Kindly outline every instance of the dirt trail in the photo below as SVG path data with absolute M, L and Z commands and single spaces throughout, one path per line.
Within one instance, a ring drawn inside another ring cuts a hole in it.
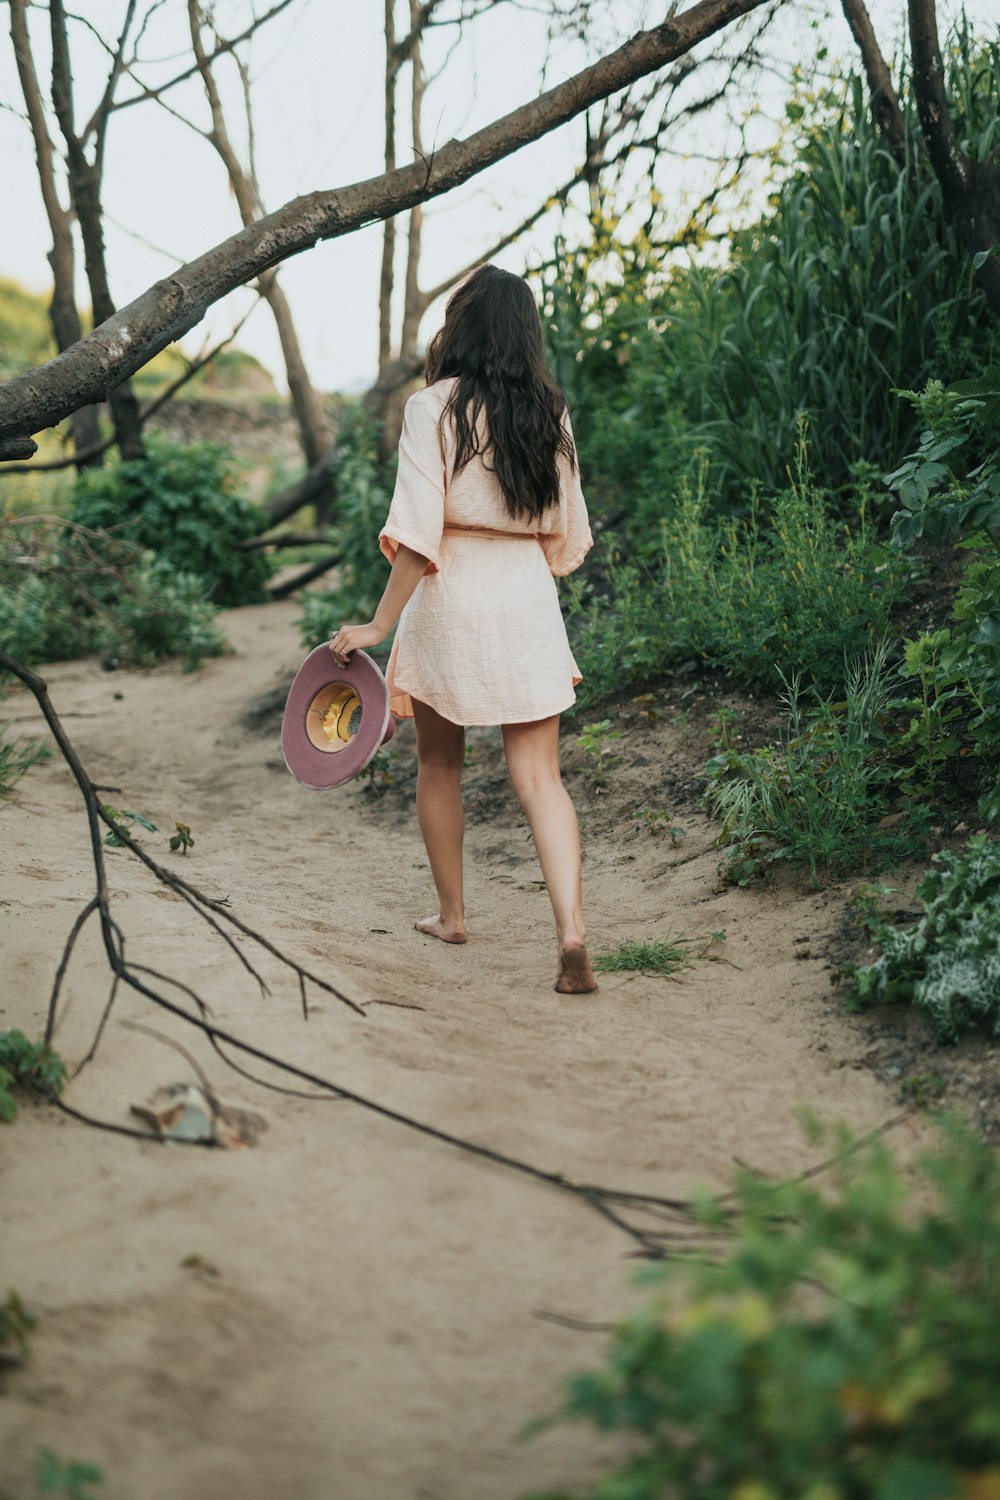
M 398 787 L 376 802 L 358 786 L 322 795 L 297 787 L 282 766 L 277 739 L 245 729 L 247 705 L 288 681 L 301 656 L 290 605 L 232 611 L 225 620 L 236 653 L 187 676 L 174 667 L 106 675 L 93 660 L 46 669 L 52 697 L 88 770 L 115 805 L 144 812 L 165 831 L 143 839 L 162 858 L 175 818 L 190 824 L 196 841 L 183 872 L 299 959 L 322 967 L 357 999 L 398 1001 L 419 1009 L 375 1005 L 358 1018 L 324 995 L 304 1023 L 295 982 L 269 962 L 266 998 L 207 928 L 122 851 L 108 852 L 112 897 L 132 958 L 188 981 L 209 999 L 219 1025 L 393 1107 L 573 1178 L 668 1194 L 728 1181 L 734 1156 L 779 1174 L 813 1159 L 796 1121 L 802 1102 L 866 1128 L 896 1112 L 898 1096 L 852 1062 L 864 1047 L 856 1023 L 830 1002 L 823 943 L 841 919 L 838 899 L 791 890 L 718 892 L 710 828 L 695 812 L 680 818 L 688 835 L 676 851 L 630 819 L 640 805 L 667 807 L 689 752 L 682 723 L 637 732 L 609 795 L 593 794 L 569 740 L 569 781 L 585 824 L 587 914 L 594 952 L 631 937 L 725 930 L 724 962 L 701 965 L 678 982 L 606 974 L 596 998 L 556 996 L 550 915 L 522 818 L 504 786 L 498 730 L 473 734 L 467 831 L 470 944 L 452 948 L 413 932 L 412 919 L 431 909 L 433 893 L 413 809 Z M 41 1318 L 29 1363 L 2 1378 L 0 1497 L 24 1500 L 37 1445 L 101 1464 L 107 1500 L 511 1500 L 530 1488 L 582 1483 L 602 1470 L 612 1445 L 582 1431 L 558 1430 L 528 1444 L 514 1440 L 521 1424 L 558 1403 L 565 1377 L 598 1357 L 603 1339 L 538 1319 L 538 1310 L 606 1320 L 631 1305 L 632 1244 L 579 1201 L 337 1101 L 314 1102 L 269 1092 L 231 1073 L 189 1030 L 122 993 L 97 1058 L 69 1091 L 77 1107 L 125 1124 L 129 1103 L 190 1072 L 179 1056 L 120 1023 L 139 1019 L 193 1047 L 223 1100 L 263 1113 L 270 1124 L 257 1149 L 233 1154 L 136 1143 L 29 1106 L 0 1134 L 1 1288 L 13 1286 Z M 85 822 L 68 768 L 56 759 L 31 773 L 0 813 L 3 982 L 0 1025 L 39 1034 L 57 953 L 93 885 Z M 73 959 L 58 1047 L 71 1064 L 84 1054 L 108 993 L 106 967 L 92 926 Z M 33 700 L 18 691 L 2 707 L 26 731 L 35 723 Z M 413 754 L 411 727 L 397 735 L 397 777 L 405 789 Z

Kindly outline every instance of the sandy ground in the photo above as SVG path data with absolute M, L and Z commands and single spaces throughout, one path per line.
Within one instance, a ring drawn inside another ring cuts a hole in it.
M 686 752 L 683 721 L 650 729 L 603 796 L 590 790 L 580 754 L 568 736 L 569 782 L 584 822 L 587 913 L 594 952 L 633 937 L 726 930 L 725 961 L 698 966 L 679 981 L 605 974 L 597 997 L 557 997 L 549 910 L 523 820 L 504 787 L 498 730 L 474 732 L 469 773 L 469 945 L 451 948 L 413 932 L 412 919 L 433 909 L 432 887 L 411 801 L 412 728 L 397 735 L 396 786 L 378 800 L 358 786 L 321 795 L 298 787 L 284 769 L 276 736 L 248 730 L 247 706 L 288 682 L 301 657 L 292 604 L 233 611 L 225 621 L 236 652 L 186 676 L 174 665 L 143 673 L 103 673 L 95 660 L 46 669 L 51 695 L 88 771 L 116 806 L 142 811 L 164 830 L 143 843 L 302 962 L 319 967 L 360 1001 L 390 1000 L 420 1009 L 373 1004 L 361 1017 L 319 994 L 305 1022 L 294 978 L 267 960 L 267 997 L 191 910 L 122 851 L 108 851 L 110 894 L 132 958 L 197 987 L 221 1027 L 399 1110 L 575 1179 L 668 1194 L 729 1182 L 734 1157 L 779 1174 L 815 1160 L 796 1122 L 800 1104 L 868 1128 L 898 1111 L 898 1093 L 859 1066 L 859 1024 L 831 1001 L 825 943 L 841 919 L 842 901 L 788 885 L 763 892 L 718 889 L 711 828 L 689 806 L 677 850 L 630 818 L 642 804 L 669 808 Z M 235 1153 L 158 1145 L 106 1134 L 29 1103 L 0 1135 L 0 1289 L 14 1286 L 40 1319 L 28 1363 L 2 1376 L 0 1497 L 26 1500 L 37 1446 L 101 1464 L 110 1500 L 510 1500 L 536 1487 L 581 1484 L 601 1473 L 615 1445 L 584 1430 L 560 1429 L 525 1444 L 518 1429 L 557 1404 L 566 1376 L 598 1359 L 603 1336 L 556 1326 L 538 1312 L 608 1320 L 633 1305 L 634 1245 L 580 1201 L 342 1102 L 279 1095 L 233 1074 L 191 1029 L 122 991 L 97 1056 L 68 1090 L 75 1106 L 120 1124 L 153 1087 L 192 1076 L 182 1057 L 121 1023 L 137 1019 L 190 1046 L 223 1099 L 267 1116 L 259 1147 Z M 58 758 L 32 772 L 0 812 L 1 1027 L 40 1034 L 58 952 L 94 885 L 86 824 L 69 769 Z M 73 959 L 57 1046 L 71 1065 L 84 1055 L 108 994 L 107 968 L 92 925 Z M 175 818 L 190 824 L 197 844 L 185 861 L 165 851 Z M 2 712 L 30 732 L 34 700 L 17 691 Z

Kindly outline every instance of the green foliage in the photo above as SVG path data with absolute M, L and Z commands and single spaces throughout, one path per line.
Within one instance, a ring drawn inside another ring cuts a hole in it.
M 180 852 L 182 856 L 186 856 L 188 849 L 193 847 L 195 842 L 189 825 L 177 820 L 175 824 L 175 833 L 169 837 L 169 848 L 171 852 Z
M 120 836 L 124 834 L 130 836 L 136 824 L 150 832 L 157 832 L 157 826 L 143 814 L 129 810 L 119 810 L 107 804 L 101 804 L 102 810 L 115 826 L 104 833 L 104 842 L 110 847 L 124 847 L 124 839 Z
M 669 837 L 672 847 L 676 847 L 687 835 L 686 829 L 674 822 L 671 814 L 664 810 L 643 806 L 633 816 L 633 820 L 642 824 L 651 834 L 658 835 L 665 834 Z
M 65 1067 L 57 1053 L 43 1042 L 33 1043 L 19 1030 L 0 1031 L 0 1120 L 10 1123 L 18 1112 L 13 1090 L 18 1087 L 48 1095 L 59 1094 L 65 1081 Z
M 267 563 L 259 550 L 244 550 L 240 544 L 262 530 L 265 523 L 262 513 L 235 493 L 236 480 L 232 457 L 224 448 L 206 443 L 180 446 L 155 433 L 147 436 L 147 457 L 80 473 L 72 491 L 72 517 L 79 525 L 109 531 L 144 552 L 151 550 L 157 563 L 183 576 L 194 575 L 201 581 L 201 591 L 223 608 L 266 600 Z
M 376 541 L 389 508 L 391 487 L 378 462 L 378 429 L 360 403 L 345 406 L 339 429 L 335 473 L 337 492 L 336 531 L 340 552 L 338 584 L 334 589 L 305 591 L 301 597 L 304 614 L 296 621 L 305 646 L 315 646 L 327 640 L 338 625 L 354 620 L 365 621 L 372 618 L 387 581 L 387 566 Z
M 905 789 L 910 799 L 924 802 L 934 810 L 950 789 L 946 774 L 957 758 L 961 743 L 955 724 L 962 714 L 961 674 L 943 667 L 942 660 L 950 639 L 948 630 L 930 631 L 904 643 L 904 657 L 898 676 L 915 685 L 915 691 L 903 697 L 890 699 L 886 706 L 889 712 L 900 712 L 909 719 L 908 726 L 893 733 L 886 748 L 891 760 L 902 762 L 893 779 Z
M 169 560 L 146 553 L 137 567 L 130 572 L 112 605 L 101 612 L 94 622 L 94 650 L 124 665 L 151 666 L 164 657 L 181 656 L 185 671 L 195 670 L 206 657 L 224 653 L 227 644 L 216 622 L 216 610 L 205 596 L 205 580 L 197 574 L 177 571 Z
M 995 437 L 1000 421 L 1000 364 L 989 367 L 981 376 L 946 387 L 938 380 L 930 380 L 922 392 L 907 390 L 898 392 L 918 413 L 924 424 L 917 450 L 884 480 L 898 494 L 901 508 L 892 518 L 891 533 L 894 546 L 908 547 L 921 537 L 934 545 L 959 532 L 978 531 L 987 537 L 1000 528 L 1000 460 Z M 960 450 L 971 448 L 975 467 L 958 474 L 952 466 Z M 980 462 L 980 451 L 989 434 L 993 434 L 992 451 Z
M 914 928 L 901 929 L 875 908 L 870 906 L 864 921 L 883 951 L 872 965 L 850 970 L 849 1002 L 857 1009 L 872 1003 L 908 1002 L 926 1011 L 941 1042 L 954 1042 L 964 1032 L 978 1025 L 997 1037 L 1000 1033 L 1000 845 L 982 835 L 971 838 L 966 851 L 942 853 L 939 867 L 929 869 L 916 891 L 925 911 Z
M 576 743 L 590 759 L 589 780 L 593 790 L 598 791 L 607 788 L 609 772 L 621 762 L 622 756 L 609 750 L 610 745 L 621 738 L 621 732 L 613 729 L 610 718 L 585 725 Z
M 8 737 L 8 726 L 0 723 L 0 800 L 9 797 L 15 785 L 32 766 L 51 758 L 52 752 L 51 747 L 41 742 L 29 741 L 20 736 Z
M 196 667 L 205 656 L 220 654 L 226 644 L 215 622 L 215 610 L 205 597 L 206 585 L 199 576 L 176 572 L 168 561 L 140 551 L 127 542 L 65 522 L 41 520 L 0 532 L 0 643 L 7 652 L 26 665 L 72 658 L 97 651 L 121 664 L 148 666 L 167 655 L 182 655 L 187 670 Z
M 918 448 L 886 481 L 898 493 L 901 507 L 892 520 L 892 543 L 901 550 L 920 538 L 935 545 L 956 534 L 966 534 L 962 545 L 974 554 L 965 571 L 953 608 L 953 627 L 908 646 L 908 652 L 922 655 L 917 669 L 923 694 L 939 718 L 938 733 L 961 714 L 968 715 L 971 747 L 984 768 L 985 787 L 979 809 L 991 821 L 1000 821 L 1000 618 L 1000 451 L 995 440 L 1000 416 L 1000 365 L 987 369 L 980 377 L 947 387 L 932 380 L 922 392 L 899 392 L 919 413 L 925 425 Z M 944 759 L 944 746 L 954 737 L 949 734 L 937 745 L 937 754 Z M 941 719 L 938 706 L 945 708 L 946 717 Z
M 804 707 L 797 681 L 786 685 L 787 724 L 779 746 L 744 751 L 726 743 L 709 762 L 705 805 L 723 821 L 718 843 L 727 845 L 723 872 L 736 883 L 745 884 L 777 861 L 807 862 L 814 885 L 818 885 L 820 868 L 835 874 L 870 866 L 882 867 L 920 849 L 926 814 L 916 807 L 890 813 L 891 770 L 884 763 L 882 721 L 889 697 L 888 648 L 884 642 L 850 670 L 843 701 L 815 696 L 812 708 Z
M 914 414 L 894 398 L 893 385 L 920 386 L 934 371 L 953 381 L 1000 361 L 1000 330 L 974 280 L 974 269 L 927 158 L 905 68 L 898 82 L 908 137 L 904 167 L 891 155 L 873 118 L 861 73 L 850 75 L 839 93 L 801 83 L 791 109 L 792 159 L 771 169 L 779 184 L 761 221 L 729 235 L 728 261 L 721 269 L 700 257 L 687 266 L 642 238 L 623 244 L 615 225 L 594 221 L 587 244 L 558 250 L 542 274 L 542 305 L 550 359 L 571 400 L 585 478 L 607 524 L 640 553 L 655 544 L 658 525 L 696 446 L 708 452 L 712 490 L 725 510 L 744 508 L 751 485 L 777 491 L 793 458 L 801 412 L 812 418 L 813 462 L 834 494 L 849 493 L 861 471 L 892 466 L 914 437 Z M 996 99 L 1000 86 L 1000 51 L 961 32 L 946 49 L 947 83 L 965 150 L 985 160 L 996 147 Z M 680 240 L 697 246 L 698 228 Z
M 854 527 L 835 519 L 828 494 L 816 485 L 810 472 L 803 430 L 788 486 L 769 501 L 754 493 L 747 518 L 711 519 L 706 462 L 701 457 L 681 480 L 676 505 L 662 518 L 657 552 L 644 563 L 629 560 L 623 543 L 608 542 L 606 588 L 567 581 L 568 621 L 574 652 L 584 677 L 579 700 L 582 705 L 655 681 L 667 668 L 693 657 L 737 675 L 746 685 L 773 688 L 784 678 L 799 675 L 824 692 L 842 688 L 845 658 L 857 656 L 872 637 L 883 633 L 904 584 L 906 565 L 874 538 L 863 497 Z
M 59 1496 L 64 1500 L 96 1500 L 91 1486 L 103 1484 L 104 1472 L 96 1465 L 86 1461 L 61 1459 L 52 1449 L 39 1448 L 36 1459 L 36 1483 L 42 1494 Z
M 597 956 L 592 964 L 595 969 L 608 972 L 637 971 L 647 975 L 670 976 L 681 970 L 691 967 L 698 961 L 717 959 L 718 955 L 715 950 L 725 940 L 725 932 L 720 930 L 703 937 L 695 937 L 681 933 L 657 940 L 623 942 L 615 951 Z
M 996 1494 L 1000 1478 L 1000 1348 L 994 1332 L 1000 1313 L 1000 1159 L 969 1128 L 948 1120 L 935 1150 L 921 1157 L 911 1178 L 878 1140 L 849 1155 L 850 1134 L 840 1131 L 841 1154 L 826 1183 L 799 1181 L 781 1185 L 742 1171 L 730 1199 L 704 1202 L 701 1215 L 706 1233 L 720 1234 L 723 1244 L 712 1258 L 681 1252 L 641 1276 L 653 1299 L 617 1329 L 602 1367 L 573 1379 L 562 1411 L 533 1430 L 568 1420 L 627 1435 L 629 1455 L 612 1473 L 563 1500 L 892 1500 L 971 1500 Z
M 0 1304 L 0 1368 L 5 1363 L 18 1364 L 28 1357 L 29 1350 L 29 1336 L 37 1325 L 37 1316 L 25 1307 L 17 1292 L 10 1288 L 5 1301 Z M 2 1084 L 0 1084 L 0 1104 L 2 1104 Z M 0 1118 L 4 1117 L 0 1108 Z

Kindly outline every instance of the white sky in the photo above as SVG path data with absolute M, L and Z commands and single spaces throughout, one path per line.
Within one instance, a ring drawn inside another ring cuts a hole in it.
M 250 54 L 259 170 L 266 206 L 273 210 L 300 193 L 347 184 L 383 170 L 383 48 L 381 0 L 298 0 L 256 37 Z M 169 271 L 235 232 L 241 225 L 222 164 L 209 145 L 151 101 L 116 113 L 109 127 L 105 180 L 106 236 L 112 292 L 121 306 Z M 294 309 L 310 373 L 321 388 L 345 390 L 365 385 L 375 372 L 381 225 L 320 246 L 285 263 L 279 274 Z M 428 91 L 424 130 L 429 145 L 467 134 L 541 92 L 546 43 L 544 18 L 536 11 L 503 4 L 468 27 L 464 41 L 443 61 L 455 33 L 435 33 L 428 66 L 443 63 L 443 73 Z M 422 285 L 434 285 L 488 247 L 571 175 L 582 154 L 583 126 L 578 120 L 511 157 L 479 178 L 427 207 Z M 0 143 L 5 211 L 0 233 L 0 275 L 11 275 L 33 290 L 47 291 L 49 234 L 39 195 L 35 163 L 9 37 L 0 46 Z M 813 56 L 818 35 L 830 46 L 827 66 L 856 55 L 838 8 L 793 0 L 771 31 L 768 49 L 788 68 Z M 603 0 L 585 44 L 563 39 L 550 55 L 544 87 L 555 83 L 663 12 L 653 0 Z M 711 181 L 726 131 L 723 117 L 702 115 L 682 142 L 696 159 L 668 163 L 662 188 L 678 200 Z M 160 82 L 185 66 L 186 10 L 183 0 L 169 0 L 156 14 L 143 45 L 143 56 L 175 60 L 145 68 L 146 82 Z M 78 120 L 89 115 L 103 87 L 107 61 L 97 42 L 77 23 L 72 34 Z M 281 384 L 281 360 L 268 311 L 260 305 L 240 335 L 239 344 L 263 361 Z M 218 305 L 184 343 L 191 350 L 227 332 L 246 307 L 250 293 L 240 290 Z M 550 215 L 523 242 L 501 253 L 498 262 L 517 272 L 551 251 L 555 217 Z M 76 11 L 111 39 L 125 14 L 124 0 L 77 0 Z M 867 0 L 881 43 L 889 53 L 902 27 L 903 0 Z M 166 95 L 174 109 L 204 125 L 208 110 L 197 78 Z M 762 77 L 757 86 L 763 117 L 756 130 L 762 141 L 788 90 L 783 81 Z M 221 32 L 233 35 L 247 23 L 248 0 L 216 0 Z M 45 84 L 49 64 L 46 14 L 32 17 L 36 62 Z M 234 133 L 241 117 L 234 69 L 218 65 Z M 968 14 L 984 29 L 996 17 L 995 0 L 972 0 Z M 939 6 L 942 29 L 958 7 L 947 0 Z M 427 315 L 425 337 L 440 321 L 440 305 Z M 714 59 L 721 45 L 714 40 L 704 50 Z M 407 160 L 403 131 L 398 160 Z M 81 278 L 79 301 L 90 304 Z M 125 79 L 118 97 L 134 92 Z

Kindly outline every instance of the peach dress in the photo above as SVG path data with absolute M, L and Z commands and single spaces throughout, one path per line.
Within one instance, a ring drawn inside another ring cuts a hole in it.
M 527 722 L 555 715 L 575 702 L 574 686 L 582 679 L 569 646 L 553 575 L 567 575 L 579 566 L 593 542 L 578 473 L 561 454 L 558 459 L 560 498 L 539 518 L 511 518 L 495 475 L 477 455 L 454 477 L 455 440 L 452 422 L 445 422 L 443 437 L 438 423 L 455 381 L 447 378 L 415 394 L 405 404 L 396 483 L 389 514 L 379 538 L 381 551 L 392 562 L 401 543 L 428 558 L 428 565 L 400 619 L 387 669 L 391 712 L 397 717 L 412 717 L 414 696 L 454 723 L 467 726 Z

